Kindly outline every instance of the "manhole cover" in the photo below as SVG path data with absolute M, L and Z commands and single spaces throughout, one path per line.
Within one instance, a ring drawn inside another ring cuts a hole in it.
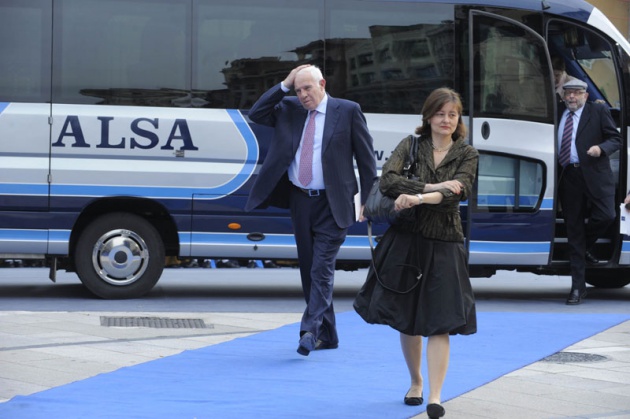
M 604 361 L 608 359 L 607 357 L 595 354 L 584 353 L 566 352 L 558 352 L 541 360 L 544 362 L 563 363 L 578 363 L 599 362 Z
M 202 319 L 178 319 L 154 317 L 111 317 L 101 316 L 100 319 L 101 326 L 110 327 L 136 327 L 159 328 L 212 328 L 212 325 L 207 326 Z

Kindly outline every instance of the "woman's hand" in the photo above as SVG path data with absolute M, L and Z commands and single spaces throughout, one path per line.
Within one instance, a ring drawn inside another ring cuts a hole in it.
M 421 202 L 420 198 L 416 195 L 402 194 L 395 200 L 394 204 L 395 204 L 394 208 L 396 211 L 400 211 L 404 209 L 407 209 L 420 204 Z

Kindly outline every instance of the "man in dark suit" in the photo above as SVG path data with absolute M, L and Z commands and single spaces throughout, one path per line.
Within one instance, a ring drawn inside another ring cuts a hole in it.
M 567 109 L 562 109 L 559 127 L 559 161 L 560 167 L 559 195 L 564 216 L 570 253 L 572 287 L 566 303 L 570 305 L 580 304 L 586 295 L 585 268 L 586 263 L 595 264 L 599 262 L 589 250 L 615 220 L 616 214 L 615 193 L 615 181 L 610 165 L 609 156 L 621 147 L 621 138 L 607 106 L 597 103 L 588 103 L 587 83 L 574 78 L 563 85 L 563 99 Z M 588 217 L 588 223 L 583 222 Z
M 292 70 L 285 80 L 262 95 L 249 111 L 249 118 L 254 122 L 275 128 L 272 143 L 254 184 L 245 209 L 250 210 L 270 205 L 290 209 L 298 255 L 303 292 L 307 305 L 301 321 L 298 353 L 306 356 L 314 349 L 337 349 L 338 341 L 333 304 L 333 288 L 336 257 L 349 227 L 356 221 L 354 197 L 359 191 L 353 161 L 356 160 L 361 186 L 361 214 L 371 186 L 377 174 L 372 141 L 363 113 L 357 103 L 331 97 L 325 92 L 325 81 L 320 70 L 316 66 L 302 65 Z M 285 96 L 293 86 L 298 97 Z

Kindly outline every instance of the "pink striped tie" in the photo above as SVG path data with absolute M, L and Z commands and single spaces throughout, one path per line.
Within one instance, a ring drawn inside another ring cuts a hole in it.
M 307 186 L 312 180 L 313 149 L 315 129 L 315 116 L 317 115 L 317 111 L 311 111 L 304 134 L 302 142 L 302 147 L 300 157 L 300 163 L 298 175 L 298 180 L 303 186 Z
M 569 112 L 569 113 L 566 119 L 561 143 L 561 147 L 559 155 L 559 162 L 562 167 L 566 167 L 570 163 L 571 147 L 573 128 L 573 118 L 574 112 Z

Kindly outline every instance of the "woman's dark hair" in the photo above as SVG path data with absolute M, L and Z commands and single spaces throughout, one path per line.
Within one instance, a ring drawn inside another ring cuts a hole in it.
M 456 141 L 461 138 L 462 139 L 466 137 L 467 131 L 466 127 L 463 122 L 462 115 L 463 107 L 460 95 L 452 89 L 443 87 L 436 89 L 429 95 L 424 104 L 422 111 L 422 125 L 416 128 L 415 133 L 422 136 L 431 136 L 431 128 L 429 120 L 447 104 L 450 102 L 455 104 L 455 108 L 459 115 L 457 127 L 452 135 L 452 139 Z

